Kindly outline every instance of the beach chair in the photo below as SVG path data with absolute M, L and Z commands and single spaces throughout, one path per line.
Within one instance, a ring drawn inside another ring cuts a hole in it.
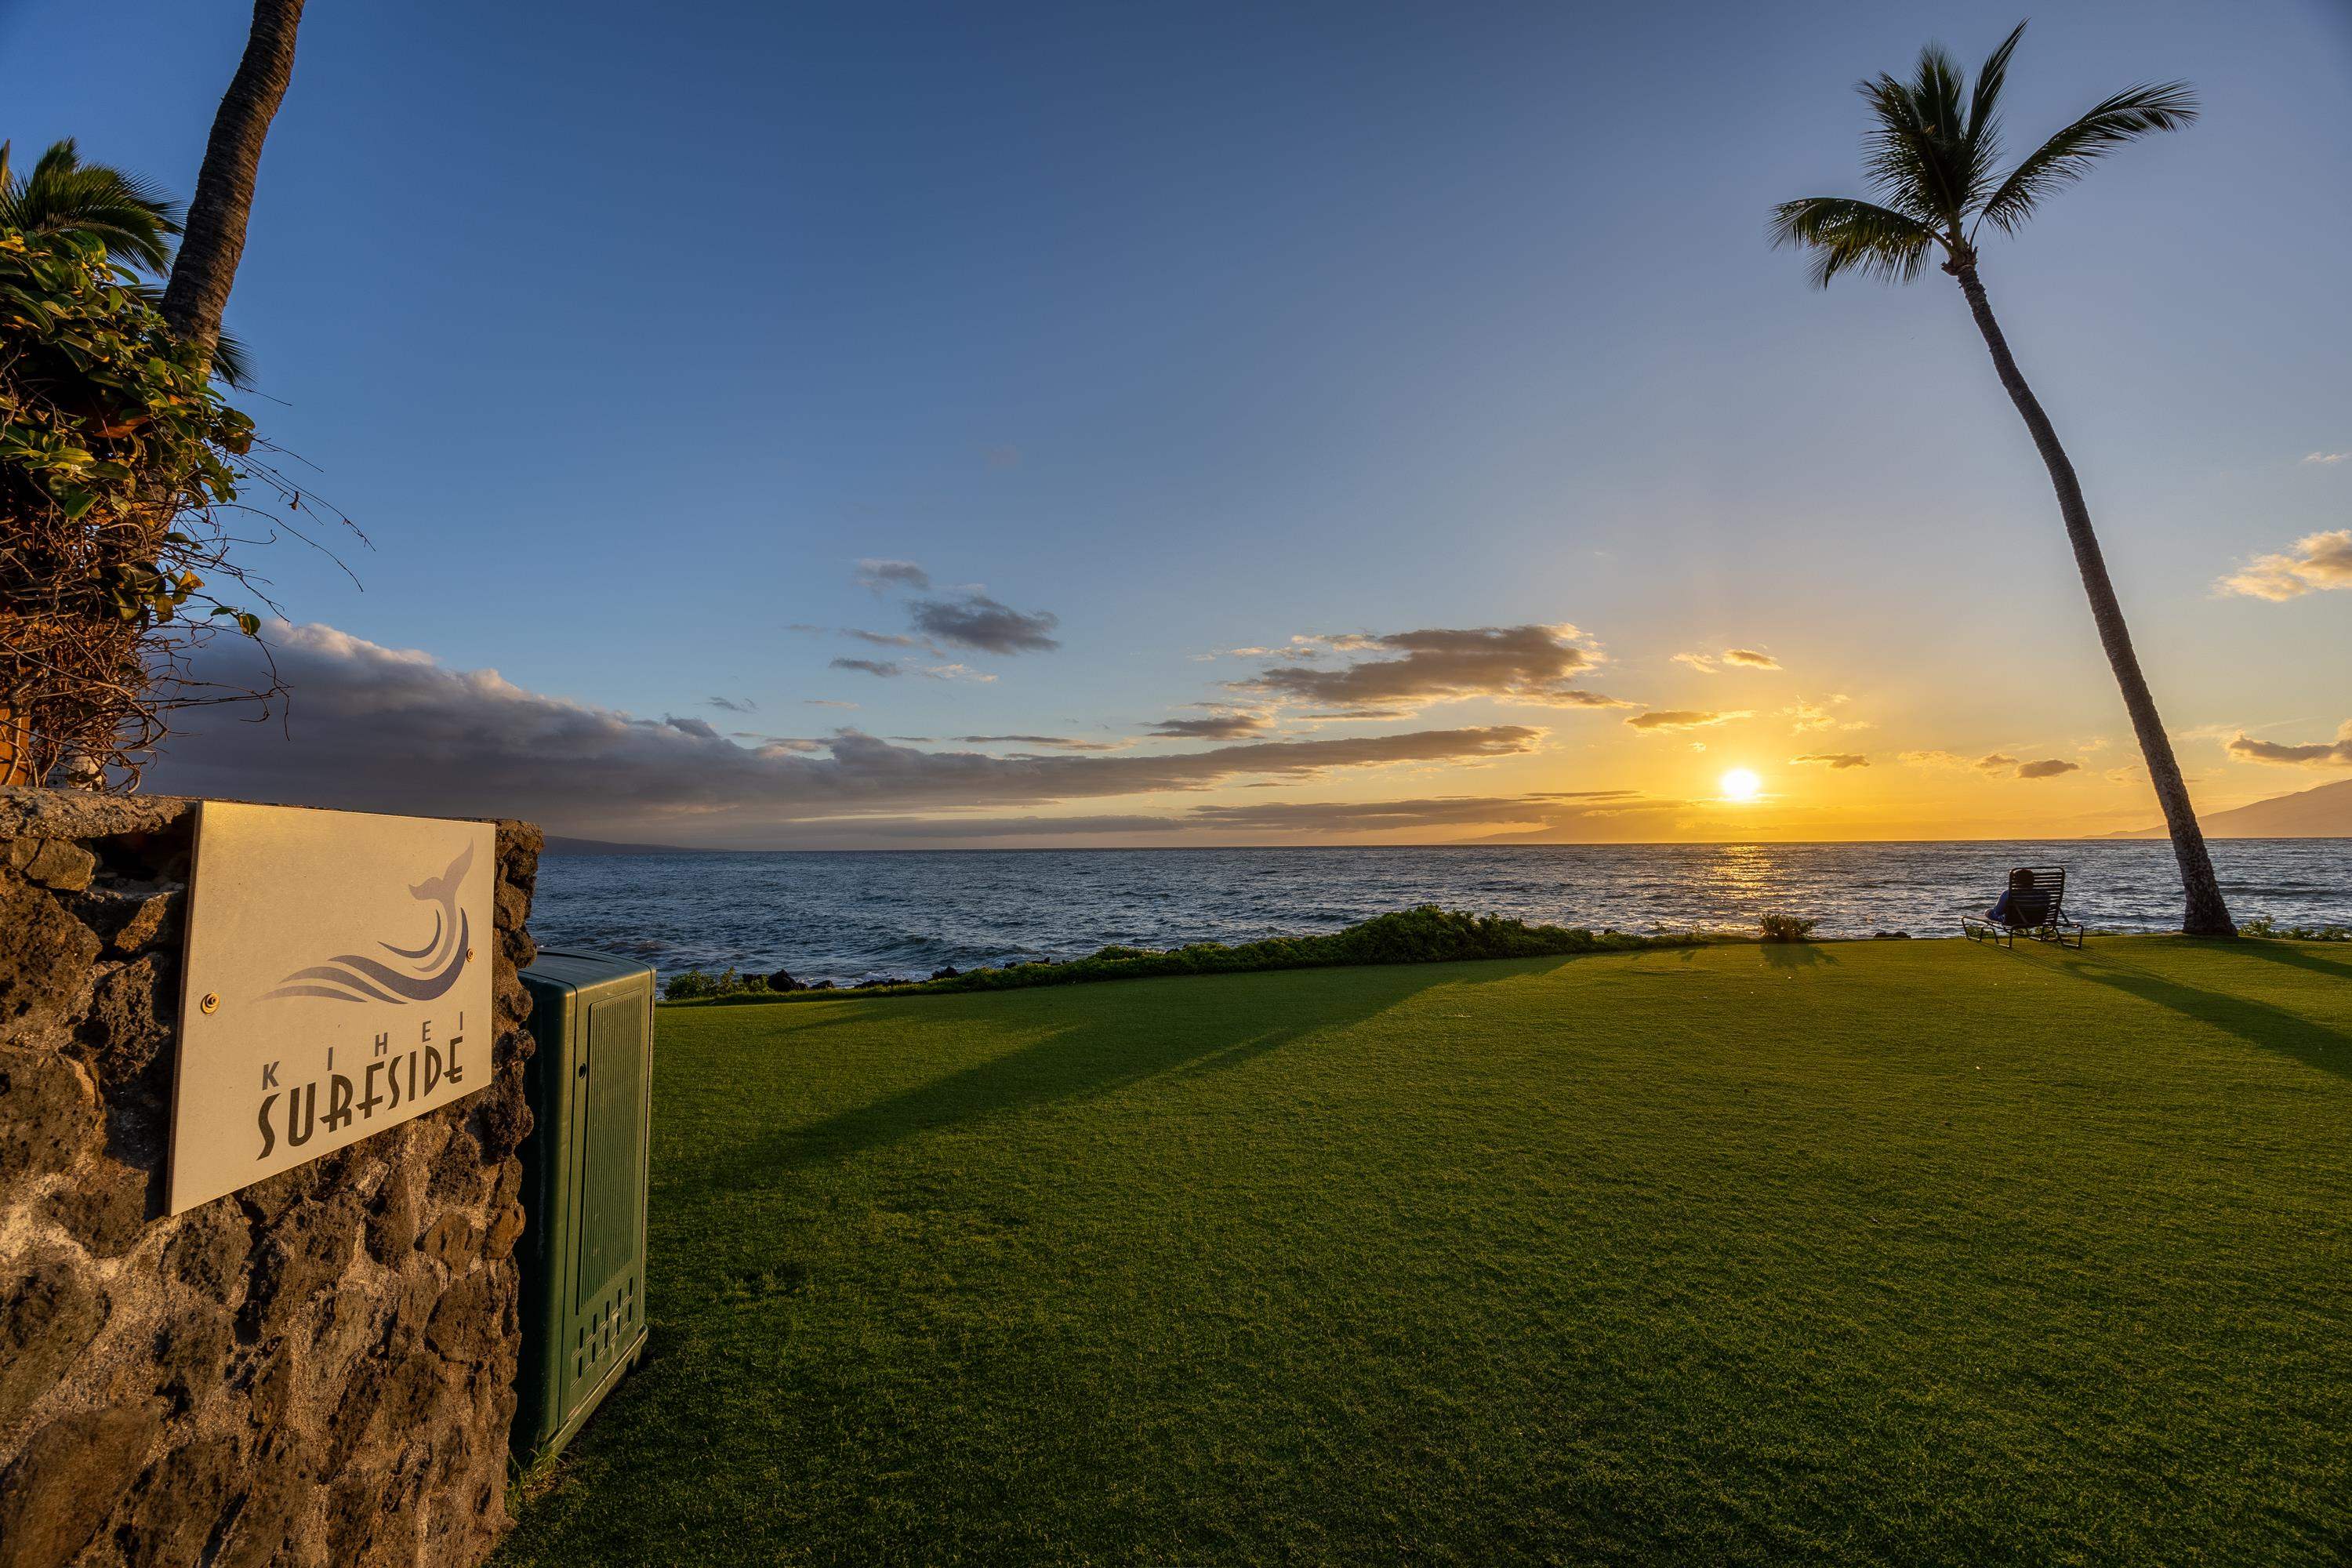
M 2081 949 L 2084 944 L 2085 927 L 2064 913 L 2065 869 L 2062 867 L 2021 868 L 2011 873 L 2007 891 L 1990 911 L 1962 915 L 1963 934 L 1972 941 L 1985 941 L 2012 946 L 2017 936 Z

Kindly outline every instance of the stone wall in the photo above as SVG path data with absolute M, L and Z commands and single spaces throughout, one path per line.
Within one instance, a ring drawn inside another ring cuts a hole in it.
M 0 789 L 0 1568 L 65 1563 L 476 1563 L 506 1530 L 504 1493 L 518 1350 L 519 1144 L 530 1125 L 521 1083 L 529 1002 L 517 973 L 535 953 L 525 930 L 541 837 L 528 824 L 498 825 L 497 1037 L 490 1087 L 461 1101 L 173 1218 L 162 1217 L 181 932 L 194 809 L 189 801 Z

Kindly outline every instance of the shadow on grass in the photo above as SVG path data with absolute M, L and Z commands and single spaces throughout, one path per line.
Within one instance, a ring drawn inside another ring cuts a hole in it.
M 1763 942 L 1757 945 L 1767 966 L 1785 970 L 1837 964 L 1840 961 L 1817 944 L 1810 942 Z
M 2245 938 L 2234 944 L 2231 950 L 2234 953 L 2284 965 L 2303 969 L 2334 978 L 2352 979 L 2352 963 L 2312 952 L 2268 939 Z
M 1250 987 L 1247 994 L 1175 978 L 1148 998 L 1125 986 L 1101 989 L 1128 1006 L 1106 1006 L 1094 1017 L 940 1078 L 802 1126 L 776 1131 L 743 1156 L 733 1175 L 738 1184 L 757 1185 L 775 1173 L 842 1160 L 925 1133 L 1063 1102 L 1097 1097 L 1162 1077 L 1194 1079 L 1242 1066 L 1302 1037 L 1362 1022 L 1422 992 L 1443 985 L 1489 984 L 1543 972 L 1573 960 L 1563 956 L 1531 970 L 1526 961 L 1302 972 L 1319 977 L 1345 977 L 1349 984 Z M 1020 992 L 1024 999 L 1052 993 Z M 825 1020 L 815 1028 L 850 1020 Z
M 2278 1005 L 2241 995 L 2193 986 L 2095 955 L 2077 959 L 2067 967 L 2079 975 L 2223 1030 L 2242 1039 L 2340 1076 L 2352 1077 L 2352 1036 Z M 2312 963 L 2325 970 L 2335 967 L 2316 959 Z M 2279 959 L 2293 963 L 2293 958 L 2282 952 Z M 2248 943 L 2245 951 L 2253 952 L 2257 944 Z

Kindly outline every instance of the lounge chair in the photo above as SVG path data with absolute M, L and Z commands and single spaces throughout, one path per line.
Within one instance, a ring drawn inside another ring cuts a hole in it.
M 2066 872 L 2063 868 L 2021 868 L 2011 873 L 2008 889 L 1990 910 L 1962 916 L 1963 934 L 1972 941 L 1986 941 L 2011 945 L 2018 935 L 2080 949 L 2084 944 L 2084 926 L 2064 914 L 2063 902 Z

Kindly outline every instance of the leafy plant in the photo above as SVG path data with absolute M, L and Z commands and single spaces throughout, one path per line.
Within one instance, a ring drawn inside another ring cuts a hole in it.
M 2239 928 L 2240 935 L 2264 939 L 2319 942 L 2352 942 L 2352 925 L 2338 924 L 2280 926 L 2273 917 L 2265 915 L 2246 921 Z
M 254 470 L 252 422 L 222 401 L 199 354 L 169 335 L 149 296 L 110 260 L 100 238 L 79 233 L 0 229 L 0 782 L 38 783 L 68 756 L 136 773 L 139 754 L 163 732 L 162 711 L 196 694 L 184 689 L 183 657 L 211 630 L 226 624 L 249 636 L 260 628 L 257 615 L 213 596 L 209 578 L 242 582 L 219 511 L 236 503 L 240 482 Z
M 753 994 L 769 994 L 771 990 L 767 978 L 761 975 L 739 973 L 735 966 L 730 965 L 719 974 L 712 975 L 698 968 L 690 969 L 673 975 L 664 984 L 664 997 L 672 1001 L 694 1000 Z
M 1764 942 L 1792 942 L 1807 941 L 1820 923 L 1818 920 L 1802 918 L 1784 913 L 1767 913 L 1759 917 L 1759 923 Z

